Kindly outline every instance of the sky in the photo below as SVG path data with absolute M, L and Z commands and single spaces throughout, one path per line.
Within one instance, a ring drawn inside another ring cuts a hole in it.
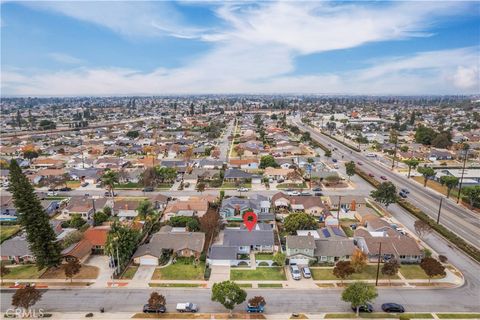
M 233 94 L 237 93 L 284 94 L 355 94 L 377 95 L 480 94 L 480 2 L 436 1 L 360 1 L 211 1 L 185 0 L 177 2 L 159 1 L 72 1 L 1 1 L 1 96 L 84 96 L 191 94 Z

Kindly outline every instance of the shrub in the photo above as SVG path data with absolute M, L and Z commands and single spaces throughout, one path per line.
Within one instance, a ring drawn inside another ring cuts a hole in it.
M 205 280 L 209 280 L 211 273 L 211 268 L 208 266 L 206 266 L 204 273 L 204 278 Z
M 410 320 L 410 317 L 407 315 L 400 315 L 399 318 L 399 320 Z
M 88 313 L 84 316 L 88 318 L 93 317 L 93 313 Z
M 261 266 L 266 267 L 264 266 L 268 267 L 269 265 L 267 262 L 263 261 L 259 263 L 258 266 Z
M 439 255 L 438 258 L 440 262 L 445 263 L 449 260 L 448 259 L 445 255 Z
M 205 262 L 206 260 L 206 254 L 207 253 L 203 252 L 202 253 L 200 256 L 200 261 Z
M 248 263 L 245 261 L 240 261 L 238 264 L 238 266 L 248 266 Z

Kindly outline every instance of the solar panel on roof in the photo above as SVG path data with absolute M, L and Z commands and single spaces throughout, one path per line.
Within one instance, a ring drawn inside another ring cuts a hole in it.
M 329 238 L 331 236 L 330 232 L 326 229 L 322 229 L 323 235 L 326 237 L 324 238 Z
M 338 236 L 342 236 L 344 235 L 342 231 L 337 227 L 331 227 L 332 230 L 334 234 Z

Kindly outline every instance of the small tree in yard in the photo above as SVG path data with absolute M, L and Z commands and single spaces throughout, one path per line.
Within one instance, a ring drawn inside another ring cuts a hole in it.
M 232 314 L 232 312 L 236 305 L 243 303 L 246 299 L 247 294 L 245 290 L 241 289 L 235 282 L 231 281 L 224 281 L 219 283 L 215 283 L 212 288 L 212 293 L 211 300 L 221 303 L 224 307 L 230 311 L 230 317 Z
M 15 294 L 12 297 L 12 302 L 11 304 L 16 308 L 22 308 L 25 310 L 27 310 L 41 299 L 42 295 L 42 293 L 34 287 L 32 286 L 27 286 L 27 287 L 16 290 Z
M 349 182 L 352 175 L 353 176 L 355 173 L 355 163 L 352 161 L 345 163 L 346 173 L 349 178 Z
M 428 179 L 429 179 L 434 176 L 435 176 L 435 172 L 433 168 L 424 166 L 425 167 L 420 167 L 416 170 L 420 173 L 421 173 L 424 179 L 424 187 L 426 187 Z
M 256 296 L 248 300 L 248 304 L 253 307 L 262 306 L 266 305 L 266 301 L 265 301 L 264 297 L 260 296 Z
M 72 283 L 73 280 L 73 277 L 80 272 L 81 268 L 81 265 L 78 260 L 75 259 L 68 262 L 63 268 L 64 268 L 65 275 L 68 279 L 69 277 Z
M 408 167 L 408 173 L 407 177 L 410 178 L 411 169 L 413 168 L 414 169 L 417 167 L 420 162 L 419 160 L 415 159 L 406 159 L 408 160 L 404 160 L 404 162 Z
M 399 262 L 395 259 L 392 259 L 384 263 L 381 270 L 382 274 L 388 276 L 389 282 L 390 284 L 391 282 L 391 277 L 395 276 L 398 273 L 400 266 Z
M 429 234 L 432 230 L 431 226 L 426 222 L 422 220 L 416 220 L 414 224 L 414 226 L 415 230 L 419 237 L 423 239 L 423 238 Z
M 196 188 L 198 192 L 203 193 L 204 190 L 205 192 L 206 184 L 202 182 L 201 182 L 197 184 Z
M 333 274 L 338 278 L 341 279 L 342 284 L 344 279 L 345 279 L 355 272 L 354 268 L 351 265 L 350 261 L 338 261 L 333 270 Z
M 353 253 L 351 259 L 351 265 L 354 269 L 356 273 L 361 273 L 364 269 L 366 267 L 368 258 L 366 254 L 362 251 L 360 249 L 356 248 Z
M 429 257 L 425 257 L 427 258 L 422 259 L 420 265 L 429 278 L 429 284 L 430 282 L 432 277 L 437 276 L 444 276 L 446 275 L 445 271 L 445 267 L 437 260 L 433 258 Z
M 164 296 L 159 294 L 158 292 L 152 292 L 148 301 L 149 308 L 150 307 L 156 309 L 160 308 L 161 306 L 165 306 L 166 302 L 166 300 Z
M 376 190 L 371 191 L 370 195 L 374 198 L 374 200 L 383 204 L 388 208 L 389 204 L 390 204 L 395 202 L 397 198 L 395 185 L 391 182 L 384 182 L 380 184 Z
M 342 300 L 346 302 L 350 302 L 352 306 L 356 308 L 356 315 L 359 316 L 359 308 L 369 302 L 376 298 L 378 295 L 377 291 L 375 287 L 364 282 L 356 282 L 349 285 L 342 293 Z
M 5 265 L 1 264 L 0 265 L 0 277 L 1 275 L 0 283 L 3 284 L 3 277 L 8 274 L 10 273 L 10 271 Z
M 273 255 L 273 259 L 272 260 L 279 266 L 284 266 L 285 264 L 286 254 L 281 252 L 278 252 Z

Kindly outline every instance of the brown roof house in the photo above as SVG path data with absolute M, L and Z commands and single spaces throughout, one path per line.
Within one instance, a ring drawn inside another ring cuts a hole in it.
M 192 257 L 199 258 L 203 249 L 205 241 L 205 234 L 200 232 L 188 232 L 183 228 L 173 228 L 170 226 L 163 226 L 158 233 L 155 233 L 152 237 L 149 243 L 140 246 L 133 256 L 134 263 L 141 265 L 158 265 L 159 260 L 164 253 L 171 252 L 178 257 Z
M 111 201 L 104 198 L 95 199 L 84 197 L 72 197 L 69 202 L 67 206 L 62 210 L 62 214 L 67 215 L 71 217 L 75 215 L 80 215 L 84 219 L 91 219 L 94 212 L 102 210 L 106 206 L 112 206 Z
M 105 245 L 107 240 L 108 233 L 110 230 L 110 226 L 99 226 L 97 227 L 92 227 L 88 229 L 84 232 L 83 239 L 78 242 L 73 244 L 62 251 L 62 255 L 66 262 L 74 260 L 74 259 L 83 262 L 93 253 L 98 254 L 104 254 Z
M 168 203 L 163 215 L 162 220 L 167 222 L 171 217 L 176 216 L 194 216 L 201 217 L 207 212 L 209 205 L 209 201 L 205 199 L 200 199 L 194 198 L 196 199 L 182 200 L 176 200 L 172 202 Z

